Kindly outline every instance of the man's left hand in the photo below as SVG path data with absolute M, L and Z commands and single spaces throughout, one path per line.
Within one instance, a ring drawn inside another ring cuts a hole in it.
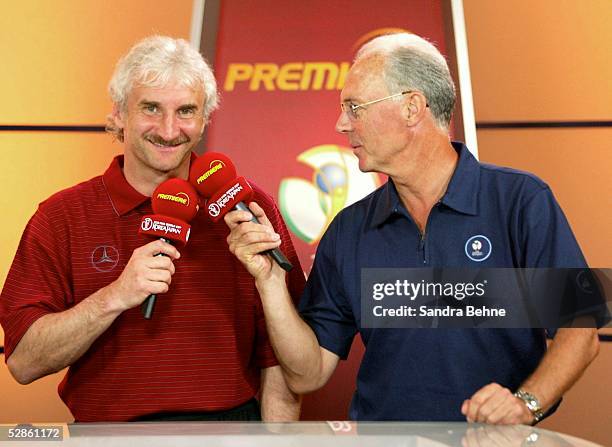
M 534 422 L 534 417 L 523 401 L 515 396 L 510 390 L 496 383 L 491 383 L 478 390 L 471 398 L 464 401 L 461 408 L 461 412 L 465 415 L 468 422 L 472 423 L 503 424 L 525 424 L 530 425 Z

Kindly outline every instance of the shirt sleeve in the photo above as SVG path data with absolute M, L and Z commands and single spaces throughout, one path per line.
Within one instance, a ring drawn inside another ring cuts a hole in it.
M 319 243 L 317 250 L 313 268 L 309 276 L 299 309 L 303 319 L 313 330 L 318 340 L 320 346 L 338 355 L 344 361 L 348 356 L 353 339 L 357 331 L 354 315 L 344 289 L 342 279 L 338 272 L 337 259 L 334 245 L 337 241 L 337 225 L 333 222 Z
M 280 249 L 291 263 L 294 267 L 286 276 L 287 287 L 294 304 L 296 306 L 303 292 L 305 281 L 305 277 L 297 254 L 292 242 L 290 234 L 273 199 L 255 187 L 258 195 L 255 200 L 264 210 L 275 230 L 281 236 L 281 242 Z M 278 363 L 269 340 L 266 327 L 264 314 L 260 299 L 258 299 L 256 312 L 257 318 L 257 335 L 256 360 L 259 367 L 264 368 L 277 365 Z
M 523 249 L 522 258 L 522 265 L 527 268 L 583 268 L 587 266 L 584 256 L 564 214 L 549 188 L 545 187 L 529 199 L 521 211 L 520 226 L 519 230 Z
M 72 301 L 72 295 L 70 283 L 70 264 L 67 252 L 67 241 L 62 239 L 61 216 L 54 215 L 53 209 L 43 210 L 42 204 L 27 224 L 0 297 L 0 319 L 5 335 L 5 362 L 11 354 L 31 325 L 39 318 L 47 314 L 65 310 Z
M 590 270 L 576 239 L 564 214 L 549 188 L 545 187 L 534 195 L 522 209 L 521 230 L 523 253 L 523 265 L 531 272 L 529 280 L 531 291 L 538 290 L 542 292 L 534 300 L 554 293 L 554 306 L 544 307 L 543 312 L 556 312 L 558 316 L 557 320 L 571 325 L 574 318 L 582 316 L 594 316 L 594 326 L 600 327 L 610 321 L 610 316 L 606 306 L 605 299 Z M 547 328 L 549 336 L 554 336 L 557 328 Z

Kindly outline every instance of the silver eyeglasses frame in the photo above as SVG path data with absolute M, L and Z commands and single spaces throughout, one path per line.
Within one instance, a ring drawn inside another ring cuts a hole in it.
M 355 120 L 358 118 L 357 111 L 361 108 L 366 109 L 366 105 L 367 106 L 393 98 L 414 92 L 413 90 L 409 90 L 390 95 L 385 97 L 370 101 L 360 104 L 353 104 L 349 102 L 345 102 L 341 103 L 341 110 L 346 113 L 351 119 Z

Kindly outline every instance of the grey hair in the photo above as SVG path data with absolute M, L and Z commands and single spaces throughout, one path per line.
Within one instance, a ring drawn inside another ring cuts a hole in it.
M 426 98 L 432 114 L 438 126 L 444 130 L 448 130 L 456 98 L 455 86 L 453 81 L 445 58 L 432 43 L 414 34 L 406 33 L 398 33 L 377 37 L 361 47 L 356 56 L 355 61 L 369 56 L 380 55 L 384 58 L 383 77 L 390 93 L 395 93 L 407 90 L 416 90 L 422 92 Z
M 128 96 L 135 84 L 156 88 L 163 88 L 171 82 L 177 82 L 181 85 L 193 88 L 202 87 L 205 94 L 203 109 L 204 116 L 207 120 L 210 115 L 218 106 L 219 100 L 216 83 L 212 70 L 199 52 L 190 46 L 189 42 L 183 39 L 176 39 L 165 36 L 152 36 L 144 39 L 135 44 L 118 62 L 109 84 L 108 88 L 111 99 L 121 110 L 126 110 Z M 113 118 L 111 114 L 107 118 L 106 130 L 117 137 L 121 141 L 123 141 L 123 130 L 117 126 Z

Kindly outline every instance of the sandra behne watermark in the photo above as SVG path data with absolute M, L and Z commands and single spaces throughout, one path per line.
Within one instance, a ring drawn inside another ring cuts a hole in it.
M 610 324 L 611 300 L 603 292 L 611 289 L 612 273 L 610 269 L 541 269 L 473 268 L 433 269 L 431 268 L 393 269 L 365 268 L 361 270 L 361 326 L 365 328 L 525 328 L 600 327 Z

